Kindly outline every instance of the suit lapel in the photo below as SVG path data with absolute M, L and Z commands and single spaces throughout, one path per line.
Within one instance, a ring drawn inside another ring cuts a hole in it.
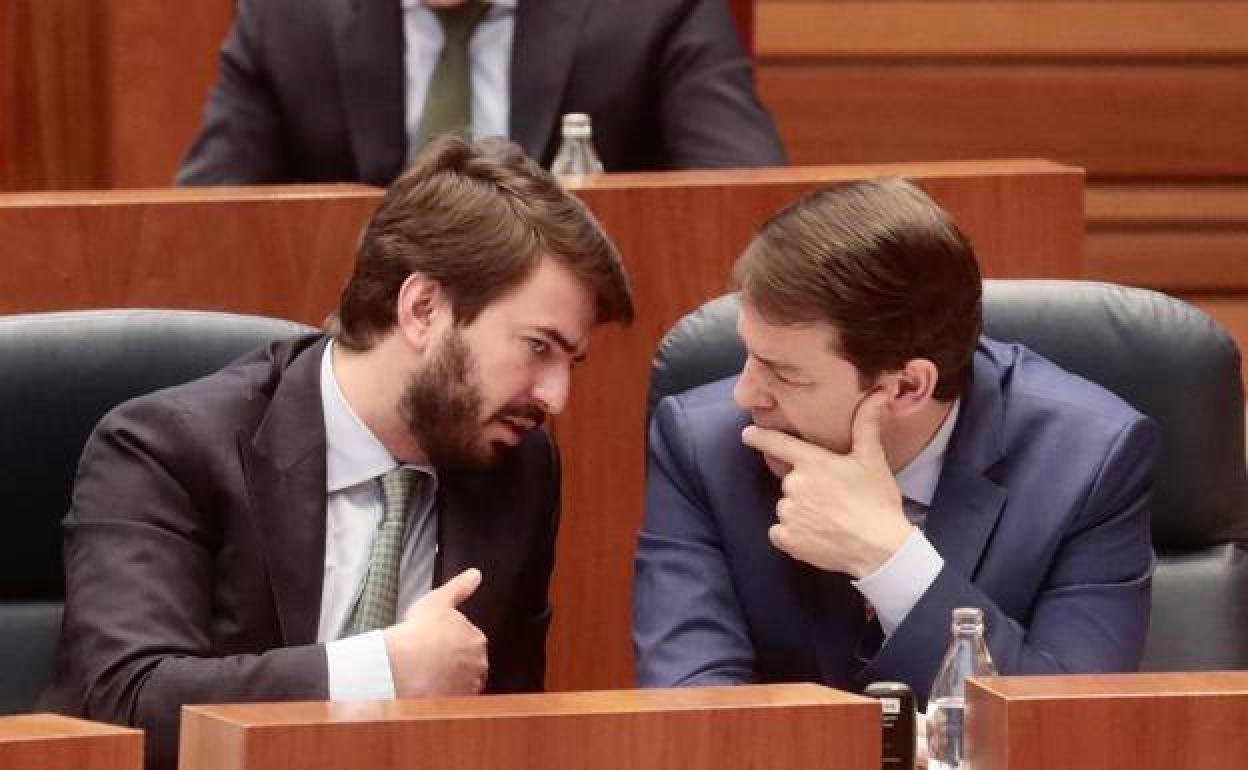
M 552 143 L 576 49 L 584 17 L 590 6 L 590 0 L 536 0 L 517 3 L 510 78 L 510 120 L 511 138 L 521 145 L 532 158 L 544 163 L 546 151 Z
M 386 184 L 403 168 L 407 148 L 405 121 L 405 73 L 402 11 L 399 2 L 376 0 L 330 0 L 341 99 L 360 181 L 373 184 Z
M 948 564 L 969 579 L 973 577 L 1007 499 L 1007 491 L 986 475 L 1003 456 L 1004 416 L 999 371 L 980 349 L 974 356 L 974 377 L 968 396 L 964 399 L 949 447 L 925 529 L 926 536 Z
M 253 437 L 240 436 L 240 449 L 247 481 L 253 518 L 260 533 L 283 641 L 287 645 L 309 644 L 316 640 L 322 590 L 326 521 L 326 443 L 319 383 L 320 362 L 325 342 L 302 349 L 282 374 L 264 420 Z
M 780 484 L 755 451 L 742 446 L 734 449 L 742 454 L 741 466 L 749 470 L 741 475 L 738 490 L 741 500 L 753 500 L 745 510 L 749 514 L 740 523 L 746 541 L 759 544 L 762 552 L 751 566 L 751 574 L 743 577 L 750 585 L 775 594 L 775 600 L 762 603 L 769 615 L 758 624 L 768 626 L 771 635 L 785 628 L 783 645 L 794 659 L 782 662 L 790 678 L 798 674 L 811 678 L 818 672 L 818 681 L 830 684 L 846 683 L 846 663 L 849 659 L 863 619 L 861 599 L 844 574 L 824 572 L 783 554 L 770 544 L 767 532 L 776 521 L 775 508 L 780 495 Z M 773 587 L 778 583 L 790 588 L 776 591 Z M 742 414 L 741 428 L 749 422 Z
M 493 483 L 483 474 L 447 473 L 440 477 L 438 500 L 438 553 L 435 565 L 434 584 L 440 585 L 468 568 L 475 567 L 481 570 L 483 578 L 482 586 L 460 606 L 461 611 L 476 625 L 486 631 L 500 626 L 502 606 L 491 597 L 506 595 L 505 585 L 509 580 L 516 559 L 525 552 L 523 546 L 511 543 L 508 537 L 511 528 L 491 526 L 500 500 L 507 498 L 492 493 Z

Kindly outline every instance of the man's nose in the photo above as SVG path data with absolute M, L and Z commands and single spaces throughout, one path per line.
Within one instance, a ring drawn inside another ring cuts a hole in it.
M 766 388 L 763 380 L 758 371 L 758 366 L 752 359 L 748 357 L 733 391 L 734 400 L 739 407 L 745 410 L 766 409 L 774 406 L 774 402 Z
M 550 415 L 556 415 L 562 412 L 566 405 L 568 399 L 570 387 L 570 365 L 561 363 L 544 368 L 534 387 L 533 396 L 536 402 Z

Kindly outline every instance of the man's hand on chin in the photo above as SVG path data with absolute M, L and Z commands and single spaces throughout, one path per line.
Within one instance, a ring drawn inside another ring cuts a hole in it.
M 781 464 L 790 468 L 782 477 L 782 496 L 776 507 L 777 522 L 769 531 L 770 542 L 785 553 L 826 571 L 844 572 L 859 579 L 876 571 L 901 548 L 913 529 L 903 513 L 901 496 L 880 440 L 880 418 L 887 396 L 883 391 L 869 395 L 855 413 L 850 452 L 842 455 L 784 433 L 751 425 L 742 430 L 743 443 L 763 453 L 773 470 Z

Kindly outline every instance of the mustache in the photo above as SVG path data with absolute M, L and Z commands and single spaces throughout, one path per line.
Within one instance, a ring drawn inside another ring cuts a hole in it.
M 546 411 L 537 405 L 531 404 L 517 404 L 507 406 L 497 411 L 492 419 L 514 418 L 526 420 L 533 422 L 535 428 L 543 425 L 547 417 Z

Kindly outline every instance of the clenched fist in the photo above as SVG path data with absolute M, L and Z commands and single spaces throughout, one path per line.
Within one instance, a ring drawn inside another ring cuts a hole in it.
M 466 570 L 416 601 L 407 611 L 402 621 L 384 630 L 383 636 L 397 695 L 401 698 L 434 695 L 478 694 L 484 688 L 488 671 L 487 638 L 456 608 L 476 591 L 482 580 L 481 572 L 474 568 Z

